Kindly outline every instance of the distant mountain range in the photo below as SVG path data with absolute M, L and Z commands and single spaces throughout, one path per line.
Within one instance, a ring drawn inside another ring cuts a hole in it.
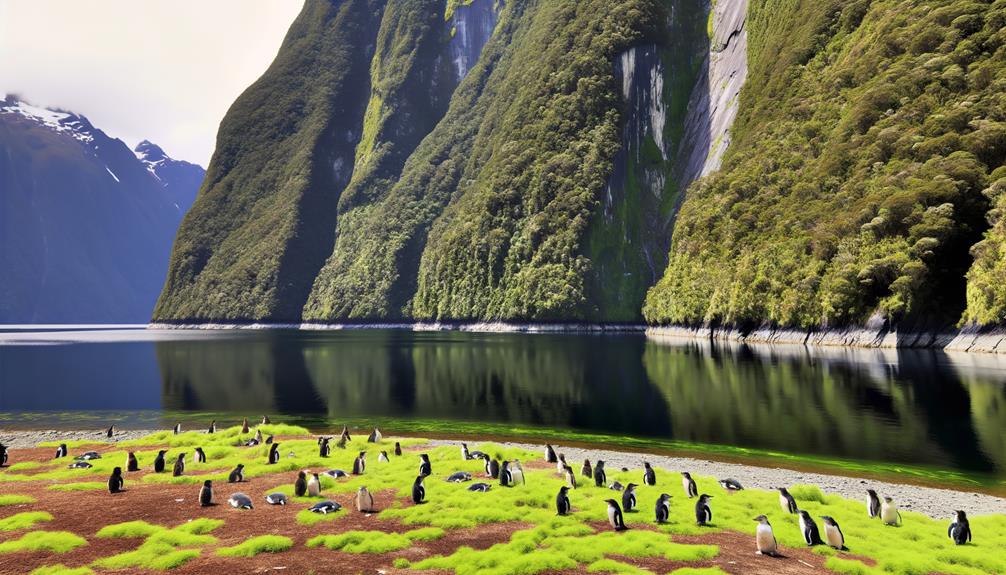
M 201 166 L 170 158 L 161 148 L 145 140 L 134 150 L 92 125 L 84 115 L 38 107 L 9 95 L 0 100 L 0 323 L 106 323 L 147 322 L 164 280 L 168 257 L 177 227 L 194 200 L 205 172 Z

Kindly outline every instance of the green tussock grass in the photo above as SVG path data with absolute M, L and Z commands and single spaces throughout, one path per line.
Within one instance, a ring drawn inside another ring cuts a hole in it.
M 177 549 L 168 544 L 158 543 L 144 543 L 138 549 L 131 551 L 96 560 L 93 564 L 98 567 L 109 569 L 124 569 L 134 567 L 155 570 L 165 570 L 175 568 L 200 555 L 200 549 Z
M 0 495 L 0 507 L 35 503 L 37 501 L 33 496 L 14 494 L 9 494 L 7 495 Z
M 699 568 L 694 568 L 686 567 L 677 569 L 668 575 L 726 575 L 726 572 L 717 567 Z
M 235 546 L 218 549 L 216 553 L 221 556 L 236 557 L 253 557 L 261 553 L 276 553 L 288 550 L 293 546 L 293 541 L 288 537 L 269 535 L 263 535 L 265 536 L 253 537 Z
M 431 527 L 432 528 L 422 528 L 409 531 L 403 535 L 411 541 L 432 541 L 437 540 L 443 537 L 445 533 L 443 529 Z
M 345 509 L 340 509 L 339 511 L 326 514 L 316 513 L 312 512 L 308 509 L 304 509 L 297 513 L 295 518 L 297 523 L 310 526 L 329 521 L 333 521 L 345 515 Z
M 175 568 L 200 555 L 201 547 L 216 544 L 218 539 L 208 534 L 225 523 L 221 520 L 201 518 L 180 525 L 171 529 L 141 521 L 134 521 L 107 526 L 97 533 L 97 537 L 144 538 L 144 542 L 134 550 L 96 560 L 93 564 L 98 567 L 109 569 L 139 568 L 157 570 L 163 570 Z
M 43 466 L 41 463 L 32 461 L 27 461 L 25 462 L 19 462 L 8 466 L 8 471 L 15 471 L 32 470 Z
M 56 491 L 86 491 L 107 489 L 107 482 L 77 482 L 73 483 L 54 484 L 47 487 L 46 489 Z
M 222 526 L 225 522 L 218 519 L 200 518 L 182 524 L 174 528 L 175 531 L 197 535 L 201 535 L 210 533 Z
M 94 571 L 87 567 L 68 567 L 62 564 L 58 564 L 54 565 L 40 567 L 32 571 L 29 575 L 93 575 Z
M 635 566 L 610 559 L 603 559 L 588 565 L 586 571 L 592 573 L 608 573 L 616 575 L 651 575 L 652 572 Z
M 307 547 L 314 547 L 323 546 L 333 550 L 339 550 L 349 553 L 363 553 L 380 554 L 405 549 L 411 546 L 412 541 L 403 535 L 395 533 L 386 533 L 379 531 L 351 531 L 340 534 L 316 536 L 307 542 Z
M 103 527 L 96 533 L 96 537 L 107 538 L 145 538 L 153 534 L 164 530 L 166 528 L 159 526 L 150 524 L 144 521 L 139 520 L 110 525 Z
M 6 518 L 0 519 L 0 531 L 11 531 L 30 528 L 38 523 L 50 521 L 54 518 L 50 513 L 44 512 L 22 512 Z
M 85 539 L 73 533 L 62 531 L 53 532 L 41 531 L 34 531 L 24 534 L 21 538 L 0 543 L 0 554 L 33 551 L 41 551 L 53 553 L 64 553 L 87 544 Z

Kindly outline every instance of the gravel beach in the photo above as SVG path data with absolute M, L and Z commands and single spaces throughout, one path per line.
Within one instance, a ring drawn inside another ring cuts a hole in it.
M 67 441 L 90 440 L 105 442 L 116 442 L 137 439 L 160 430 L 120 430 L 116 428 L 111 438 L 106 437 L 106 429 L 96 430 L 76 430 L 72 431 L 62 430 L 8 430 L 0 429 L 0 443 L 12 449 L 22 449 L 36 447 L 39 443 L 53 441 Z

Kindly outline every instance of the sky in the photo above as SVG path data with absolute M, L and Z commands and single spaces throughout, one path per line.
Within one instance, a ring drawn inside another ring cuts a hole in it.
M 145 138 L 161 146 L 168 155 L 207 166 L 213 150 L 218 125 L 234 99 L 266 70 L 274 57 L 287 30 L 303 4 L 299 0 L 0 0 L 0 93 L 14 93 L 32 104 L 65 109 L 86 116 L 95 126 L 132 147 Z

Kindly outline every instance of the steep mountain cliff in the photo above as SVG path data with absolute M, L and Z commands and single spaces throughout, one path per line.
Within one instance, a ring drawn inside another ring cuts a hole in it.
M 204 171 L 199 166 L 171 159 L 149 141 L 137 148 L 136 156 L 125 144 L 94 127 L 83 115 L 33 106 L 8 95 L 0 101 L 0 307 L 0 323 L 146 323 L 162 285 L 171 245 L 178 224 L 195 196 Z

